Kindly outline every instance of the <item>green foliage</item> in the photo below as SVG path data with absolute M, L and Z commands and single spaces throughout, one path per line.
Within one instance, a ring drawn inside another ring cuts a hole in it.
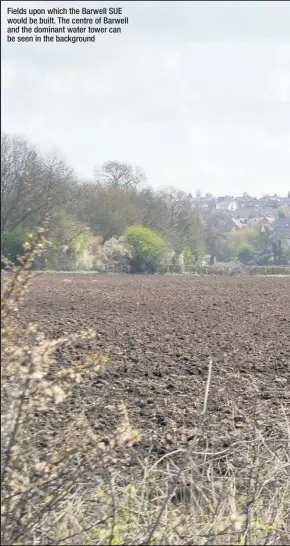
M 244 243 L 240 245 L 237 250 L 237 255 L 238 259 L 241 263 L 245 265 L 253 259 L 253 248 L 250 244 L 246 243 Z
M 31 230 L 23 228 L 16 228 L 5 236 L 2 241 L 2 249 L 3 254 L 9 258 L 13 263 L 18 263 L 17 256 L 23 256 L 25 252 L 24 247 L 25 243 L 29 241 L 29 235 L 31 234 Z
M 258 234 L 256 230 L 252 228 L 243 228 L 242 230 L 235 232 L 231 233 L 230 238 L 230 242 L 234 250 L 237 252 L 238 248 L 243 244 L 248 244 L 255 248 L 258 246 L 258 238 L 259 238 Z
M 133 247 L 135 252 L 134 256 L 130 259 L 132 273 L 141 273 L 148 272 L 153 273 L 164 266 L 169 249 L 166 240 L 157 233 L 150 229 L 139 225 L 128 227 L 124 234 L 127 243 Z
M 190 247 L 185 247 L 183 251 L 183 255 L 184 263 L 185 266 L 189 266 L 193 265 L 193 263 L 201 259 L 204 253 L 202 248 L 191 249 Z
M 92 237 L 90 234 L 88 229 L 80 228 L 76 230 L 75 237 L 71 242 L 71 247 L 75 253 L 76 258 L 79 262 L 83 262 L 85 258 L 85 253 L 88 251 L 89 247 Z
M 194 257 L 193 251 L 188 247 L 187 247 L 183 250 L 184 264 L 185 266 L 190 265 L 192 265 Z
M 45 256 L 47 267 L 51 267 L 56 269 L 63 268 L 78 268 L 84 266 L 86 257 L 90 249 L 93 239 L 92 235 L 87 227 L 73 222 L 73 220 L 64 214 L 59 214 L 50 225 L 48 229 L 50 238 L 50 246 Z

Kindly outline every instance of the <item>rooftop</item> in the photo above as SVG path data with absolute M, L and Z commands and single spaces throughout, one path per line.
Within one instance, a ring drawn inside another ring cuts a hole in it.
M 275 224 L 276 227 L 282 229 L 289 229 L 290 231 L 290 217 L 287 217 L 283 218 L 277 218 Z

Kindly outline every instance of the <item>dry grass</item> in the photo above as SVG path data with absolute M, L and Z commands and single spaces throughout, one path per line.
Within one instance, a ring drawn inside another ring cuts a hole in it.
M 77 340 L 91 338 L 95 333 L 88 331 L 51 341 L 46 340 L 35 323 L 20 331 L 17 319 L 19 302 L 25 297 L 31 276 L 28 271 L 34 257 L 43 251 L 45 243 L 40 232 L 38 239 L 32 242 L 28 253 L 4 287 L 1 301 L 2 319 L 2 397 L 1 497 L 2 513 L 1 544 L 7 544 L 190 544 L 282 545 L 290 543 L 290 428 L 287 411 L 282 406 L 277 412 L 276 430 L 270 434 L 262 433 L 255 416 L 259 408 L 254 408 L 251 417 L 251 434 L 241 435 L 229 445 L 223 446 L 207 434 L 207 405 L 214 376 L 210 362 L 202 412 L 189 441 L 158 459 L 152 453 L 142 459 L 138 458 L 134 446 L 142 432 L 134 430 L 129 421 L 125 407 L 120 407 L 120 421 L 106 443 L 89 426 L 83 414 L 65 429 L 52 426 L 59 406 L 88 375 L 95 375 L 107 363 L 102 354 L 88 355 L 85 360 L 55 374 L 51 373 L 54 350 L 61 344 L 74 344 Z M 42 421 L 43 429 L 37 427 L 39 415 L 46 416 Z

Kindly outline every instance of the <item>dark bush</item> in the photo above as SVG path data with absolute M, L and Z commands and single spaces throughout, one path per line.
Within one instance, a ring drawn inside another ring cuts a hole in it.
M 24 244 L 29 240 L 29 231 L 21 228 L 17 228 L 5 236 L 3 238 L 1 244 L 1 250 L 6 257 L 15 264 L 19 264 L 18 256 L 23 256 L 25 252 L 24 248 Z

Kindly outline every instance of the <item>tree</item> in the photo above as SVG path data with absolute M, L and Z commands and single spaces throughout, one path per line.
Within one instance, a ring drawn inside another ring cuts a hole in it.
M 55 215 L 52 222 L 48 224 L 47 230 L 49 233 L 49 240 L 50 244 L 43 256 L 48 267 L 59 269 L 67 268 L 76 269 L 80 264 L 84 265 L 86 258 L 90 252 L 94 238 L 87 225 L 82 224 L 62 211 L 57 216 Z
M 279 238 L 277 248 L 277 261 L 278 265 L 284 265 L 288 262 L 287 261 L 282 244 L 281 240 Z
M 253 228 L 242 228 L 242 229 L 236 232 L 232 232 L 230 235 L 230 241 L 235 253 L 240 246 L 240 245 L 244 244 L 248 244 L 255 248 L 258 248 L 259 244 L 259 235 L 257 231 Z
M 166 240 L 157 233 L 150 229 L 144 227 L 140 225 L 131 226 L 125 231 L 124 235 L 126 242 L 134 248 L 135 253 L 131 260 L 131 269 L 132 273 L 143 273 L 145 272 L 154 273 L 161 267 L 165 265 L 166 259 L 169 249 Z
M 220 259 L 222 261 L 227 261 L 231 258 L 233 254 L 229 238 L 227 234 L 227 226 L 228 218 L 225 214 L 217 212 L 208 208 L 204 213 L 204 233 L 207 253 L 210 255 L 210 265 L 214 265 L 216 259 Z
M 1 241 L 3 236 L 21 226 L 27 219 L 33 215 L 33 211 L 31 207 L 31 203 L 34 194 L 33 187 L 41 175 L 42 170 L 40 161 L 36 150 L 31 147 L 28 142 L 15 136 L 11 137 L 3 133 L 1 136 Z
M 21 228 L 33 228 L 40 224 L 48 214 L 51 214 L 69 204 L 74 195 L 76 183 L 73 170 L 67 166 L 61 157 L 55 154 L 44 158 L 25 140 L 16 136 L 1 134 L 1 240 L 9 233 Z
M 5 257 L 7 257 L 11 262 L 18 263 L 18 256 L 22 257 L 25 253 L 24 244 L 29 241 L 29 230 L 24 228 L 18 227 L 3 236 L 2 240 L 2 244 L 1 248 Z
M 82 185 L 79 191 L 79 200 L 77 206 L 74 207 L 73 212 L 80 222 L 85 223 L 89 226 L 94 233 L 101 236 L 103 240 L 103 244 L 113 237 L 118 237 L 122 235 L 127 227 L 140 221 L 140 216 L 135 194 L 133 190 L 116 187 L 108 187 L 95 183 L 88 183 Z
M 192 208 L 190 198 L 186 193 L 171 187 L 169 187 L 158 193 L 163 203 L 163 211 L 162 224 L 158 230 L 164 235 L 171 245 L 175 252 L 181 253 L 185 247 L 189 247 L 194 253 L 204 248 L 204 240 L 203 225 L 200 217 L 197 211 Z
M 270 259 L 271 259 L 271 255 L 270 253 L 266 254 L 259 252 L 253 252 L 254 257 L 252 261 L 251 259 L 251 263 L 253 260 L 253 264 L 259 265 L 263 265 L 263 266 L 267 265 Z
M 290 265 L 290 245 L 287 245 L 286 243 L 284 250 L 285 263 Z
M 206 250 L 207 252 L 210 256 L 210 265 L 214 265 L 216 257 L 219 252 L 221 248 L 221 245 L 222 237 L 218 230 L 213 227 L 209 225 L 207 225 L 205 229 L 206 239 Z
M 253 258 L 254 254 L 253 252 L 253 248 L 250 244 L 246 243 L 243 243 L 238 247 L 237 254 L 238 259 L 241 263 L 245 265 L 249 263 Z
M 100 170 L 95 170 L 96 180 L 99 182 L 108 187 L 114 188 L 118 188 L 135 189 L 146 181 L 146 177 L 145 174 L 140 167 L 133 167 L 127 163 L 123 163 L 116 161 L 109 161 L 104 163 Z
M 278 246 L 276 242 L 274 242 L 272 246 L 272 251 L 275 264 L 276 263 L 278 259 Z
M 275 235 L 275 233 L 271 230 L 267 228 L 264 229 L 266 230 L 258 232 L 258 237 L 256 247 L 258 250 L 265 254 L 271 254 L 272 245 Z
M 136 197 L 137 204 L 139 211 L 140 221 L 139 223 L 144 226 L 159 232 L 166 236 L 168 227 L 167 208 L 165 201 L 160 193 L 155 191 L 150 188 L 145 188 L 140 191 Z

